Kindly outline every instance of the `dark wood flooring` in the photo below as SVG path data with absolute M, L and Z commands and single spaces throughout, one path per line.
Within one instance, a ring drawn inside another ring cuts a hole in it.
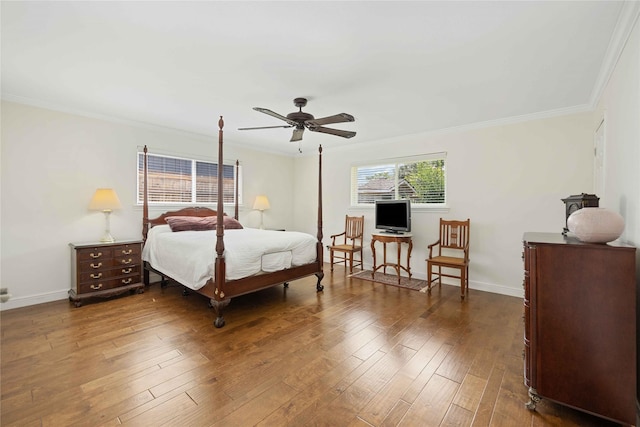
M 144 294 L 124 296 L 88 303 L 77 309 L 66 300 L 1 312 L 1 376 L 0 425 L 7 426 L 243 426 L 607 426 L 605 421 L 543 400 L 535 413 L 526 409 L 527 391 L 523 383 L 522 334 L 522 299 L 472 290 L 465 302 L 460 301 L 458 287 L 444 286 L 430 294 L 348 278 L 340 266 L 332 274 L 327 267 L 323 293 L 315 293 L 315 277 L 292 282 L 287 290 L 280 286 L 232 300 L 225 313 L 227 325 L 220 330 L 213 327 L 213 314 L 204 297 L 194 294 L 183 298 L 182 287 L 151 285 Z

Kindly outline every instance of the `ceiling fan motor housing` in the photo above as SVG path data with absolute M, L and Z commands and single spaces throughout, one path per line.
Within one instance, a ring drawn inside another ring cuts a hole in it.
M 299 123 L 303 123 L 308 120 L 313 120 L 314 116 L 308 113 L 307 113 L 300 111 L 298 112 L 294 112 L 287 115 L 286 117 L 291 120 L 295 121 Z
M 287 118 L 296 122 L 301 126 L 303 126 L 304 122 L 308 120 L 313 120 L 314 116 L 308 113 L 302 112 L 302 107 L 305 107 L 307 103 L 307 98 L 294 98 L 294 105 L 299 108 L 299 111 L 291 113 L 286 116 Z

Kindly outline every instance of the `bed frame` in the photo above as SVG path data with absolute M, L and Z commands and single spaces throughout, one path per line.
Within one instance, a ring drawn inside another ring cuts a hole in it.
M 224 235 L 223 220 L 224 211 L 223 194 L 223 168 L 218 166 L 218 189 L 217 210 L 198 207 L 191 207 L 164 213 L 155 219 L 149 219 L 148 208 L 147 179 L 147 147 L 144 146 L 144 157 L 143 226 L 142 230 L 143 238 L 145 243 L 149 228 L 157 225 L 166 224 L 165 218 L 169 216 L 217 216 L 215 273 L 202 288 L 196 291 L 210 299 L 210 306 L 215 310 L 216 316 L 214 324 L 217 328 L 225 326 L 223 310 L 229 304 L 232 297 L 239 296 L 281 284 L 287 287 L 290 281 L 313 275 L 317 276 L 316 288 L 319 293 L 325 288 L 321 283 L 324 276 L 323 270 L 322 225 L 322 146 L 319 146 L 318 212 L 317 227 L 316 260 L 312 263 L 270 273 L 265 273 L 236 280 L 225 281 Z M 223 118 L 221 115 L 218 124 L 219 128 L 218 157 L 220 163 L 223 158 Z M 145 261 L 144 266 L 144 279 L 145 285 L 149 285 L 149 272 L 152 271 L 164 277 L 162 273 L 156 271 Z M 236 179 L 234 219 L 238 220 L 238 180 Z

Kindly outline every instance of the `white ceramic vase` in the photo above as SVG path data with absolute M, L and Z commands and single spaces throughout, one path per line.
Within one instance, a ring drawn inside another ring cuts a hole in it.
M 625 227 L 624 218 L 616 212 L 606 208 L 594 207 L 585 207 L 572 213 L 567 220 L 568 227 L 571 232 L 575 234 L 577 238 L 584 242 L 595 243 L 606 243 L 617 239 L 622 233 Z

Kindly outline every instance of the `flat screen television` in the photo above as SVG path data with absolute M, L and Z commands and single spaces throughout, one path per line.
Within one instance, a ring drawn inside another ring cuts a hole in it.
M 411 231 L 411 209 L 410 200 L 406 199 L 407 200 L 379 200 L 375 202 L 375 228 L 388 233 L 402 234 L 402 233 Z

